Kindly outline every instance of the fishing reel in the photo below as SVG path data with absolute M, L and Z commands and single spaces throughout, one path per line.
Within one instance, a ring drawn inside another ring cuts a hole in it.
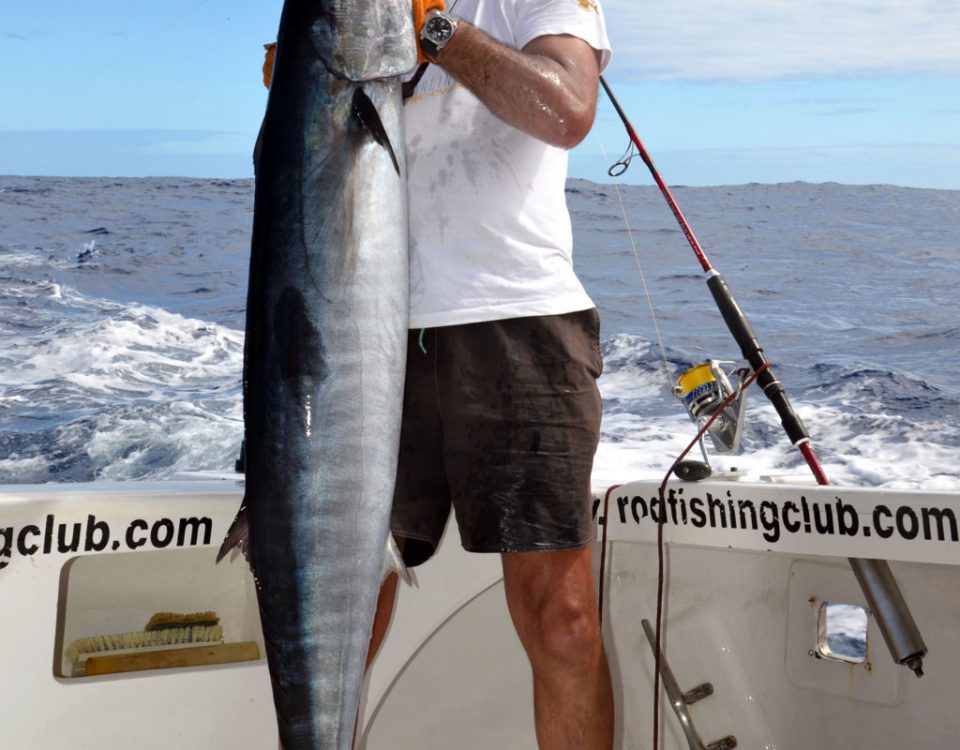
M 735 451 L 739 448 L 743 430 L 746 401 L 745 383 L 749 371 L 736 368 L 736 363 L 731 361 L 710 360 L 689 369 L 680 375 L 674 388 L 674 393 L 684 406 L 700 432 L 705 426 L 717 453 L 727 453 Z M 704 461 L 681 461 L 674 471 L 681 479 L 698 480 L 708 477 L 712 472 L 702 433 L 699 442 Z M 731 384 L 732 379 L 737 383 L 735 389 Z M 728 366 L 729 370 L 725 372 L 723 366 Z

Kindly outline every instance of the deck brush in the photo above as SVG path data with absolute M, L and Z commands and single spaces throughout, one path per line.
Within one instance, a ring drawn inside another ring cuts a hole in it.
M 185 614 L 161 612 L 151 616 L 144 630 L 84 637 L 73 641 L 66 647 L 64 654 L 73 674 L 83 674 L 83 663 L 86 657 L 107 652 L 118 652 L 168 648 L 178 646 L 218 643 L 223 640 L 223 629 L 216 614 L 212 612 Z
M 158 612 L 153 615 L 144 627 L 144 631 L 154 631 L 192 627 L 215 626 L 219 624 L 220 618 L 215 612 L 208 611 L 185 614 L 166 612 Z

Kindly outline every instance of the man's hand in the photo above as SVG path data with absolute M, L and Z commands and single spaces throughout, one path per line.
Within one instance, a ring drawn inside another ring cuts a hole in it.
M 264 86 L 269 89 L 271 83 L 274 60 L 276 52 L 277 43 L 268 43 L 263 45 L 265 50 L 265 57 L 262 69 Z
M 445 11 L 445 5 L 444 0 L 413 0 L 412 4 L 413 12 L 414 32 L 417 40 L 418 58 L 418 65 L 429 61 L 420 46 L 420 33 L 425 21 L 425 17 L 428 11 L 432 10 Z

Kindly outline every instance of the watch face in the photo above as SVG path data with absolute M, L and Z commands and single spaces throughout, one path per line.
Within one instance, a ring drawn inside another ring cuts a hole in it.
M 426 34 L 435 42 L 441 45 L 449 39 L 452 34 L 453 28 L 448 19 L 441 16 L 435 16 L 427 22 L 425 30 Z

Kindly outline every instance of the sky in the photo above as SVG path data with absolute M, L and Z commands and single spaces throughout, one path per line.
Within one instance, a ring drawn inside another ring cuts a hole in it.
M 640 0 L 601 0 L 615 53 L 605 75 L 668 184 L 709 185 L 802 181 L 960 189 L 960 0 L 671 0 L 657 4 Z M 251 151 L 267 97 L 260 80 L 262 44 L 275 38 L 281 0 L 168 0 L 158 3 L 113 0 L 5 2 L 0 17 L 0 174 L 87 176 L 141 176 L 252 177 Z M 611 106 L 602 99 L 593 133 L 571 153 L 571 175 L 601 182 L 629 142 Z M 647 184 L 651 177 L 638 159 L 619 181 Z

